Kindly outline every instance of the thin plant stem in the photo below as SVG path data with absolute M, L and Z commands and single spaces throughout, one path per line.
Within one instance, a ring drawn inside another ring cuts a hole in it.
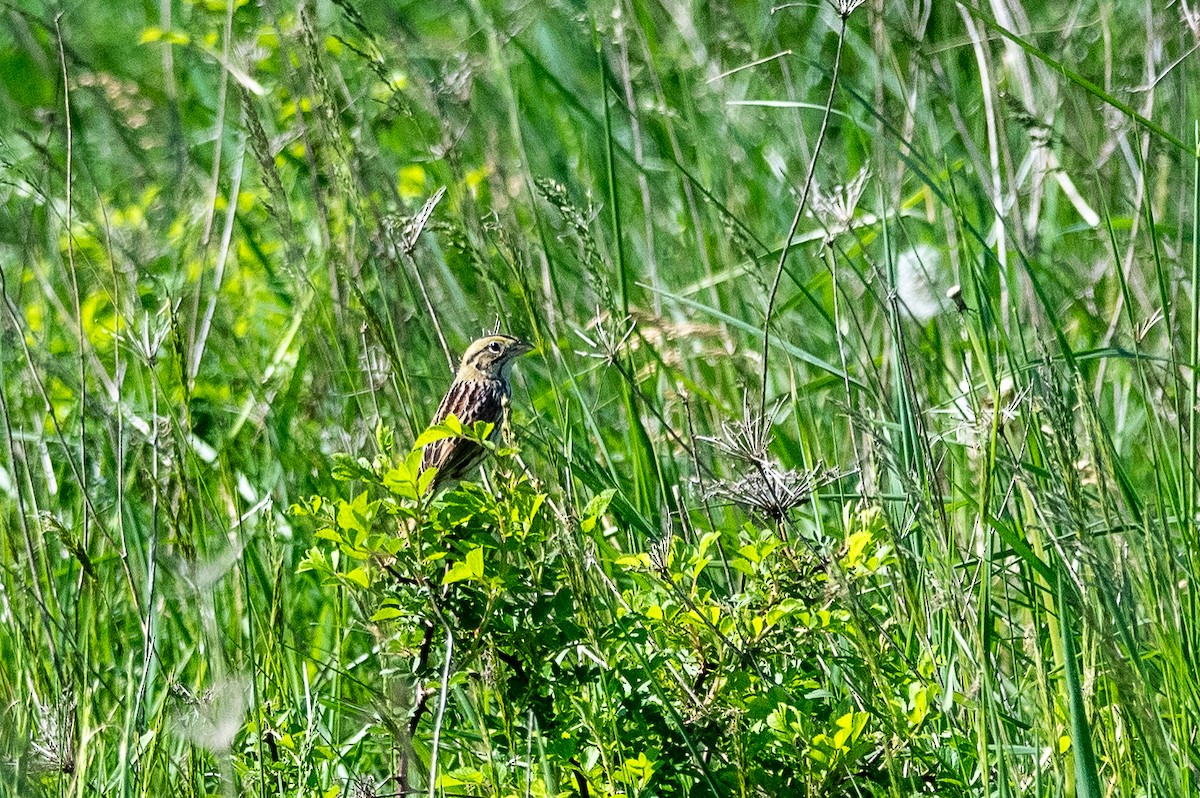
M 809 165 L 803 189 L 787 234 L 782 244 L 770 291 L 764 320 L 763 335 L 760 403 L 759 412 L 761 417 L 766 415 L 769 367 L 770 329 L 779 288 L 789 252 L 810 194 L 816 166 L 827 131 L 840 72 L 840 67 L 845 38 L 847 15 L 841 14 L 838 42 L 829 90 L 817 141 Z
M 430 756 L 429 798 L 435 798 L 437 791 L 437 768 L 441 730 L 447 705 L 448 687 L 453 651 L 453 629 L 447 623 L 446 627 L 445 650 L 437 713 L 434 719 Z

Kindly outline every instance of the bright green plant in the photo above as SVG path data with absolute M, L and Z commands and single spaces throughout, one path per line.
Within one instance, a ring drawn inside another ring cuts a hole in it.
M 746 524 L 730 533 L 710 532 L 693 541 L 667 537 L 642 554 L 624 554 L 611 543 L 615 530 L 605 516 L 614 491 L 597 494 L 577 516 L 562 512 L 525 476 L 512 473 L 514 450 L 487 443 L 487 425 L 465 431 L 454 418 L 425 432 L 402 458 L 382 455 L 373 462 L 340 457 L 334 476 L 350 489 L 346 498 L 313 497 L 292 509 L 318 522 L 317 545 L 299 567 L 351 592 L 370 624 L 400 708 L 387 724 L 399 771 L 412 787 L 426 783 L 436 756 L 439 786 L 509 790 L 532 778 L 552 792 L 566 783 L 592 793 L 739 794 L 760 787 L 812 796 L 835 794 L 865 780 L 889 786 L 891 761 L 903 759 L 914 781 L 939 778 L 933 751 L 907 740 L 933 713 L 937 688 L 896 649 L 864 632 L 864 625 L 888 623 L 889 607 L 871 603 L 863 588 L 887 577 L 896 560 L 878 511 L 847 513 L 845 541 L 823 553 L 782 540 L 775 528 Z M 426 491 L 434 472 L 420 472 L 421 445 L 448 435 L 466 435 L 493 448 L 500 462 L 490 490 L 470 482 L 433 498 Z M 874 673 L 857 664 L 855 646 L 874 646 Z M 393 452 L 390 433 L 380 435 L 381 451 Z M 831 658 L 843 661 L 831 681 L 827 664 Z
M 426 783 L 432 756 L 455 763 L 436 771 L 443 788 L 465 782 L 501 785 L 511 757 L 526 755 L 531 724 L 546 731 L 556 724 L 551 684 L 561 677 L 554 661 L 570 649 L 574 628 L 572 602 L 560 577 L 563 570 L 561 528 L 546 507 L 546 497 L 527 477 L 497 472 L 493 491 L 470 482 L 433 498 L 427 491 L 435 472 L 420 470 L 421 446 L 441 437 L 462 434 L 490 448 L 505 466 L 514 452 L 487 441 L 490 424 L 464 430 L 454 417 L 426 432 L 401 459 L 382 455 L 373 462 L 341 457 L 334 476 L 355 490 L 350 498 L 312 498 L 294 507 L 296 515 L 313 517 L 322 525 L 315 535 L 327 543 L 313 548 L 299 567 L 349 589 L 367 613 L 392 689 L 400 693 L 402 708 L 389 720 L 401 775 L 412 783 Z M 477 724 L 479 749 L 456 735 L 440 735 L 443 725 Z M 421 765 L 414 765 L 409 743 L 422 750 Z M 454 692 L 453 705 L 465 700 L 470 708 L 448 706 L 448 692 Z M 391 452 L 390 435 L 381 435 L 382 450 Z M 426 747 L 439 742 L 446 748 L 430 752 Z

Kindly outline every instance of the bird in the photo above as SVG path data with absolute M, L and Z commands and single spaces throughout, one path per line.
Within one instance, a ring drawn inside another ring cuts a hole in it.
M 494 424 L 487 440 L 497 440 L 501 434 L 511 395 L 510 375 L 515 360 L 533 349 L 531 344 L 510 335 L 492 334 L 475 340 L 465 351 L 453 381 L 435 413 L 431 425 L 442 424 L 450 414 L 454 414 L 465 429 L 471 429 L 475 423 L 482 421 Z M 423 448 L 421 471 L 434 467 L 438 470 L 427 491 L 432 493 L 459 480 L 482 462 L 487 453 L 487 449 L 477 442 L 464 437 L 449 437 L 431 442 Z

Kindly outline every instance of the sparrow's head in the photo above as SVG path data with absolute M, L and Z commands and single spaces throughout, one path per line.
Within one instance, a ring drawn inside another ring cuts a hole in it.
M 474 341 L 467 349 L 463 356 L 458 372 L 457 379 L 485 379 L 506 380 L 516 358 L 532 350 L 533 346 L 517 338 L 507 335 L 489 335 Z

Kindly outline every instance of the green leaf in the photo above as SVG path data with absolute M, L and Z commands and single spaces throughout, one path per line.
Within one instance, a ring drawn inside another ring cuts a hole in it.
M 375 436 L 378 449 L 382 452 L 392 452 L 394 444 L 394 433 L 392 427 L 384 425 L 381 420 L 376 427 Z
M 381 621 L 388 620 L 403 616 L 404 614 L 398 607 L 383 607 L 374 613 L 369 620 L 374 621 Z
M 313 547 L 308 551 L 306 556 L 297 566 L 297 573 L 302 573 L 308 571 L 314 571 L 327 574 L 331 572 L 331 568 L 324 552 L 318 547 Z
M 1091 726 L 1087 716 L 1086 703 L 1077 657 L 1074 632 L 1072 628 L 1073 614 L 1067 593 L 1067 583 L 1060 570 L 1057 575 L 1055 597 L 1059 620 L 1063 662 L 1063 670 L 1068 701 L 1068 710 L 1077 794 L 1081 798 L 1101 798 L 1103 791 L 1093 746 Z
M 738 557 L 730 561 L 730 567 L 746 575 L 751 577 L 755 576 L 756 570 L 753 563 L 744 558 Z
M 456 582 L 470 580 L 481 580 L 484 573 L 483 547 L 475 547 L 467 554 L 464 560 L 455 563 L 446 573 L 443 579 L 443 584 L 450 584 Z
M 373 479 L 375 475 L 370 463 L 364 458 L 356 458 L 344 453 L 333 454 L 334 465 L 332 470 L 332 474 L 335 480 L 342 481 L 367 480 Z
M 369 587 L 369 577 L 365 570 L 361 567 L 357 567 L 344 575 L 347 580 L 359 585 L 365 589 Z
M 719 540 L 721 534 L 719 530 L 714 530 L 703 535 L 698 545 L 698 555 L 704 557 L 711 545 Z
M 328 540 L 339 544 L 344 542 L 344 537 L 336 530 L 327 527 L 321 529 L 314 533 L 314 537 L 321 539 Z
M 356 533 L 356 544 L 360 542 L 358 538 L 367 536 L 370 521 L 374 510 L 366 492 L 362 492 L 350 502 L 339 500 L 337 516 L 337 524 L 340 529 Z
M 288 512 L 293 515 L 299 517 L 305 517 L 318 514 L 323 504 L 323 498 L 317 494 L 307 499 L 302 499 L 298 502 L 291 505 Z
M 413 450 L 422 449 L 429 444 L 445 439 L 458 436 L 460 433 L 454 431 L 445 425 L 435 425 L 428 428 L 413 442 Z
M 488 448 L 495 449 L 495 443 L 489 439 L 495 427 L 494 423 L 483 421 L 476 421 L 473 425 L 467 437 L 480 443 Z
M 532 530 L 538 514 L 547 497 L 546 494 L 538 493 L 533 495 L 527 506 L 521 509 L 521 516 L 516 520 L 520 523 L 525 534 L 529 534 Z
M 595 527 L 597 523 L 606 511 L 616 493 L 616 489 L 609 488 L 592 497 L 585 509 L 583 518 L 580 523 L 582 531 L 589 534 Z
M 428 491 L 430 486 L 436 477 L 439 469 L 436 467 L 432 467 L 423 471 L 419 478 L 416 490 L 418 497 L 425 495 Z
M 849 570 L 854 568 L 862 563 L 864 550 L 873 538 L 872 533 L 867 530 L 861 530 L 852 534 L 846 542 L 846 553 L 843 557 L 843 568 Z
M 744 558 L 750 562 L 755 563 L 759 563 L 763 558 L 757 547 L 752 543 L 743 546 L 738 549 L 738 553 Z
M 394 495 L 412 499 L 416 498 L 416 490 L 417 484 L 412 473 L 402 466 L 397 468 L 390 469 L 384 476 L 382 482 L 384 488 Z

